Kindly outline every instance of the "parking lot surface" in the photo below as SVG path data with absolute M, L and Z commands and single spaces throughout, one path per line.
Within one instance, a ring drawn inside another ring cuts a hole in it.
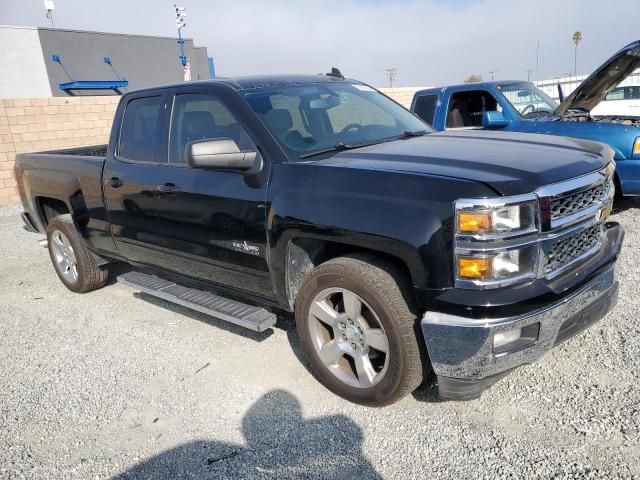
M 78 295 L 66 290 L 53 271 L 46 250 L 36 242 L 42 237 L 23 231 L 17 208 L 0 209 L 0 478 L 52 479 L 57 478 L 212 478 L 617 478 L 640 480 L 640 201 L 625 201 L 613 218 L 625 226 L 627 233 L 619 267 L 621 287 L 618 307 L 599 324 L 555 349 L 538 363 L 516 370 L 475 401 L 461 403 L 437 402 L 434 387 L 427 386 L 389 408 L 372 409 L 350 404 L 327 391 L 307 372 L 291 319 L 282 317 L 273 333 L 256 334 L 114 284 L 90 294 Z

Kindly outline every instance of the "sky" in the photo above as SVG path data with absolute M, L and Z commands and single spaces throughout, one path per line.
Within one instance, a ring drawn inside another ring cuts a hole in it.
M 336 66 L 347 76 L 381 87 L 388 86 L 385 69 L 397 68 L 396 86 L 431 86 L 459 83 L 473 73 L 488 79 L 492 70 L 496 79 L 536 79 L 536 47 L 540 44 L 538 79 L 551 78 L 573 74 L 574 56 L 573 32 L 582 31 L 583 39 L 578 48 L 577 74 L 587 74 L 627 43 L 640 38 L 640 0 L 436 0 L 178 0 L 187 12 L 186 36 L 195 40 L 196 45 L 207 47 L 209 55 L 214 58 L 217 74 L 223 76 L 275 73 L 322 73 Z M 77 29 L 148 35 L 176 36 L 172 0 L 55 0 L 54 20 L 57 28 Z M 49 26 L 42 0 L 0 0 L 0 25 Z

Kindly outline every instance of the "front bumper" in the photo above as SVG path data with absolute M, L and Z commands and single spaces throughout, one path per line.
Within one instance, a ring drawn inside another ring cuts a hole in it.
M 521 365 L 534 362 L 560 342 L 575 335 L 602 318 L 616 305 L 618 293 L 618 285 L 614 265 L 610 265 L 583 287 L 549 306 L 525 314 L 499 318 L 472 318 L 429 311 L 424 315 L 421 325 L 431 363 L 438 380 L 440 399 L 465 400 L 478 398 L 482 392 L 513 369 Z M 498 333 L 531 326 L 526 331 L 536 331 L 537 324 L 537 336 L 524 344 L 515 344 L 513 351 L 494 352 L 494 336 Z

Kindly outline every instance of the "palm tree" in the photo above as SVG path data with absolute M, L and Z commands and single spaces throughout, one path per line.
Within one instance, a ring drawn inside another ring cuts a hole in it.
M 574 58 L 574 75 L 577 76 L 577 52 L 578 46 L 582 39 L 582 34 L 580 31 L 576 31 L 573 35 L 572 39 L 575 45 Z

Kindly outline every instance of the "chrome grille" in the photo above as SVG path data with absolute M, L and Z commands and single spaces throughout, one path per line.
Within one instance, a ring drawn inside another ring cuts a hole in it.
M 556 219 L 568 216 L 603 202 L 607 202 L 610 185 L 610 180 L 606 182 L 584 190 L 551 200 L 551 218 Z
M 597 224 L 579 232 L 574 235 L 554 243 L 549 250 L 545 260 L 545 273 L 549 273 L 563 268 L 582 256 L 597 246 L 600 242 L 602 231 L 602 224 Z

